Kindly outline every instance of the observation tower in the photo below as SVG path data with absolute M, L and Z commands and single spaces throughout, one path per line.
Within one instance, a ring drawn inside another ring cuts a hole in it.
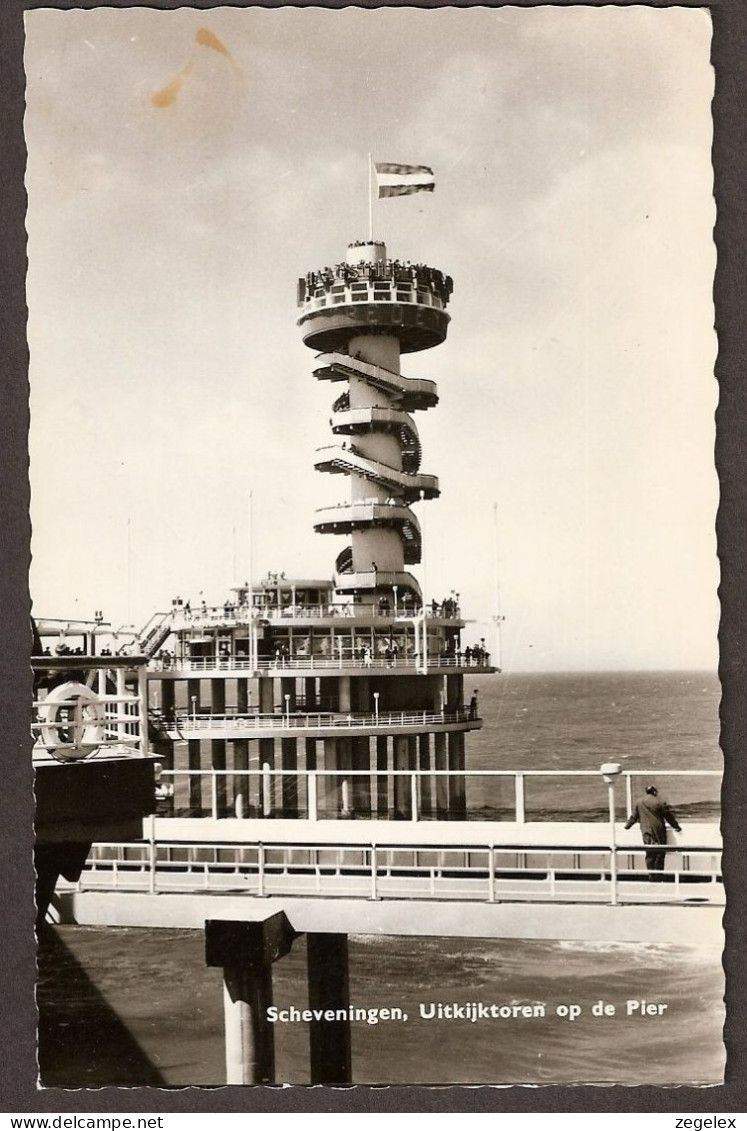
M 334 602 L 351 620 L 351 652 L 365 668 L 340 685 L 340 701 L 380 715 L 395 712 L 422 713 L 423 724 L 416 734 L 378 735 L 376 759 L 380 770 L 387 767 L 391 736 L 395 816 L 406 815 L 404 770 L 451 770 L 449 778 L 435 777 L 436 797 L 431 799 L 439 816 L 463 816 L 465 804 L 463 781 L 465 731 L 480 725 L 475 706 L 465 713 L 460 632 L 463 627 L 457 598 L 431 603 L 408 567 L 423 561 L 422 529 L 411 505 L 439 497 L 438 478 L 421 470 L 421 444 L 413 413 L 438 405 L 436 383 L 401 374 L 401 357 L 435 347 L 445 340 L 450 319 L 446 309 L 453 287 L 452 280 L 434 267 L 389 258 L 384 242 L 371 240 L 349 244 L 345 261 L 310 272 L 298 281 L 299 324 L 305 344 L 318 354 L 314 377 L 342 387 L 332 406 L 330 424 L 334 443 L 317 451 L 316 470 L 347 477 L 347 499 L 317 512 L 316 531 L 344 536 L 347 542 L 335 560 Z M 337 747 L 338 766 L 363 771 L 370 765 L 367 744 L 354 739 L 349 750 Z M 366 670 L 383 657 L 391 665 L 375 675 Z
M 465 733 L 482 726 L 476 700 L 465 706 L 464 676 L 494 671 L 484 647 L 462 648 L 463 621 L 456 591 L 437 601 L 429 598 L 410 569 L 423 561 L 423 537 L 415 508 L 439 495 L 438 478 L 421 470 L 421 448 L 415 415 L 438 404 L 435 382 L 401 373 L 400 358 L 441 344 L 447 335 L 452 280 L 434 267 L 389 259 L 384 243 L 372 240 L 350 244 L 344 261 L 310 272 L 298 281 L 299 324 L 305 344 L 316 353 L 315 378 L 334 385 L 330 444 L 317 451 L 315 468 L 341 477 L 344 499 L 316 512 L 315 531 L 344 538 L 331 578 L 289 578 L 277 573 L 236 586 L 222 607 L 175 602 L 170 612 L 156 614 L 138 636 L 137 648 L 148 657 L 153 744 L 174 790 L 168 814 L 182 818 L 406 819 L 458 819 L 465 816 Z M 192 821 L 183 831 L 205 836 Z

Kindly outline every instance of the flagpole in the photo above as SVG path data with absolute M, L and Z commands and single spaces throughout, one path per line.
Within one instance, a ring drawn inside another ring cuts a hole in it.
M 368 170 L 369 192 L 369 242 L 373 242 L 373 178 L 372 173 L 373 169 L 370 151 L 368 154 Z

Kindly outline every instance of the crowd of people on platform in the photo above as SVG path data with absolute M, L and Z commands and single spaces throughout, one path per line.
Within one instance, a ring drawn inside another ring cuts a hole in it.
M 455 660 L 458 665 L 481 667 L 486 667 L 490 665 L 490 655 L 485 645 L 485 638 L 481 638 L 479 643 L 467 647 L 462 651 L 461 644 L 457 638 L 452 638 L 447 645 L 444 653 L 447 658 Z
M 439 270 L 420 263 L 415 264 L 408 260 L 387 259 L 376 263 L 360 260 L 358 264 L 339 263 L 334 266 L 309 272 L 298 280 L 298 299 L 299 305 L 317 296 L 318 291 L 327 292 L 338 281 L 346 285 L 360 280 L 371 281 L 392 281 L 396 284 L 426 286 L 446 304 L 453 290 L 453 279 Z
M 439 603 L 434 598 L 431 602 L 431 615 L 438 616 L 445 618 L 458 618 L 460 614 L 459 601 L 459 594 L 455 594 L 453 597 L 445 598 Z

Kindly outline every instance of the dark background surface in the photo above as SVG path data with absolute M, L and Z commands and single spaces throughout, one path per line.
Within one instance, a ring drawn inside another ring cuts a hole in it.
M 28 412 L 25 280 L 26 263 L 23 32 L 23 11 L 38 7 L 69 9 L 131 6 L 127 3 L 4 1 L 0 8 L 0 81 L 3 89 L 1 190 L 4 201 L 0 314 L 2 374 L 0 381 L 0 444 L 4 488 L 0 494 L 0 529 L 3 539 L 1 664 L 3 692 L 2 800 L 3 866 L 0 872 L 0 898 L 4 909 L 0 977 L 3 1055 L 0 1059 L 0 1110 L 4 1112 L 273 1112 L 336 1111 L 502 1112 L 645 1111 L 709 1113 L 747 1111 L 747 1000 L 745 996 L 745 893 L 747 857 L 741 833 L 747 793 L 747 777 L 742 773 L 747 695 L 744 648 L 746 603 L 744 549 L 747 544 L 747 513 L 745 359 L 747 188 L 747 3 L 743 0 L 652 2 L 649 7 L 708 7 L 713 17 L 713 62 L 716 74 L 714 121 L 718 264 L 715 286 L 720 403 L 717 415 L 717 464 L 722 488 L 717 531 L 722 568 L 721 603 L 722 744 L 725 755 L 724 809 L 727 893 L 725 968 L 727 973 L 726 1084 L 715 1088 L 448 1088 L 240 1088 L 165 1090 L 145 1088 L 83 1090 L 37 1089 L 32 832 L 32 781 L 29 732 L 30 672 L 24 660 L 30 652 L 28 573 L 30 533 L 27 442 Z M 153 0 L 144 6 L 160 9 L 180 8 L 178 0 Z M 193 0 L 189 7 L 205 11 L 219 5 Z M 368 3 L 359 7 L 399 6 Z

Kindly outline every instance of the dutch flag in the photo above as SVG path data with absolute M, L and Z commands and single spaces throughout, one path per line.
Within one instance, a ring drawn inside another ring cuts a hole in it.
M 383 162 L 376 162 L 375 166 L 378 188 L 378 198 L 400 196 L 424 191 L 433 192 L 435 184 L 434 175 L 431 167 L 420 165 L 412 165 Z

